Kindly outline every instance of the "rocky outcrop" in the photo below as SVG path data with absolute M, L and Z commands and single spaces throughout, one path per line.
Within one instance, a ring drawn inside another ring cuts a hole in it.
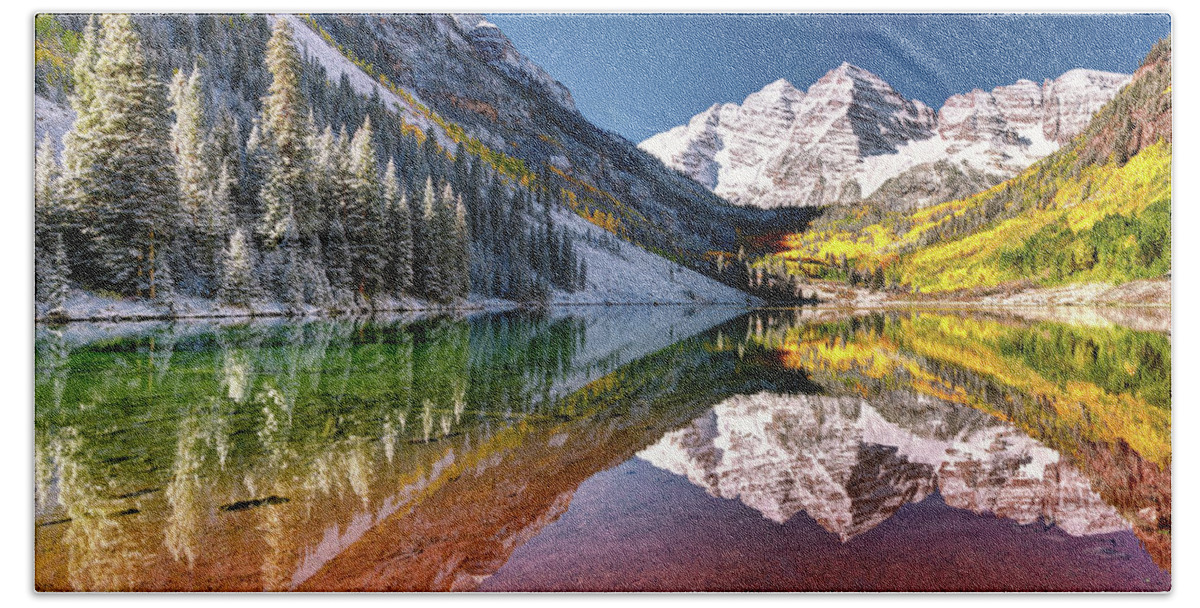
M 1130 75 L 1075 69 L 1052 81 L 1046 80 L 1043 86 L 1042 125 L 1045 138 L 1062 145 L 1081 132 L 1094 114 L 1130 80 Z
M 988 91 L 976 90 L 949 98 L 937 113 L 918 101 L 906 99 L 878 76 L 846 62 L 822 77 L 804 94 L 785 80 L 775 81 L 738 104 L 716 104 L 684 125 L 646 139 L 639 146 L 736 204 L 765 207 L 808 206 L 854 202 L 871 196 L 885 183 L 900 176 L 912 189 L 884 194 L 900 198 L 899 207 L 933 204 L 959 193 L 924 182 L 937 177 L 928 168 L 941 161 L 949 162 L 960 174 L 986 176 L 980 181 L 994 183 L 1013 175 L 1054 151 L 1083 130 L 1093 114 L 1130 80 L 1128 75 L 1077 69 L 1039 85 L 1027 79 Z
M 1000 176 L 959 163 L 943 159 L 935 162 L 919 164 L 883 182 L 867 199 L 888 210 L 903 211 L 911 210 L 932 202 L 963 198 L 987 189 L 1003 181 Z
M 878 526 L 905 504 L 918 502 L 937 489 L 947 504 L 978 513 L 989 512 L 1024 524 L 1050 521 L 1071 535 L 1100 534 L 1129 528 L 1129 524 L 1090 487 L 1088 480 L 1051 450 L 1011 426 L 979 412 L 926 397 L 897 392 L 875 405 L 857 397 L 761 394 L 729 398 L 685 428 L 668 434 L 638 455 L 658 467 L 683 476 L 714 496 L 737 499 L 780 524 L 802 511 L 844 541 Z
M 519 52 L 498 26 L 477 15 L 455 15 L 457 22 L 466 31 L 472 49 L 489 64 L 514 79 L 531 88 L 540 89 L 561 106 L 575 111 L 574 101 L 568 89 L 553 78 L 531 60 Z
M 1079 150 L 1081 159 L 1087 162 L 1103 164 L 1109 162 L 1123 164 L 1143 149 L 1159 141 L 1172 142 L 1172 123 L 1173 111 L 1171 45 L 1169 39 L 1159 42 L 1148 54 L 1128 85 L 1110 107 L 1105 107 L 1087 127 Z

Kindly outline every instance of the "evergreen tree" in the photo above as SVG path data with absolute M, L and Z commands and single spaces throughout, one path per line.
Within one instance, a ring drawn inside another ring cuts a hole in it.
M 235 213 L 239 223 L 248 226 L 255 226 L 262 219 L 263 211 L 260 197 L 266 181 L 266 175 L 270 165 L 271 156 L 268 142 L 264 140 L 258 119 L 255 117 L 245 143 L 243 168 L 238 190 L 239 196 L 236 202 Z
M 228 161 L 221 168 L 214 181 L 205 188 L 202 203 L 194 229 L 195 236 L 193 240 L 195 264 L 203 279 L 212 280 L 214 289 L 219 283 L 219 277 L 223 255 L 223 244 L 227 242 L 235 227 L 233 211 L 233 191 L 236 184 Z
M 313 156 L 314 172 L 314 190 L 322 217 L 328 218 L 339 213 L 341 195 L 336 190 L 337 168 L 340 161 L 336 140 L 331 127 L 327 125 L 321 134 L 313 137 L 310 144 Z
M 99 180 L 94 174 L 100 150 L 92 145 L 92 140 L 99 135 L 103 116 L 100 105 L 96 99 L 96 64 L 99 52 L 100 38 L 96 15 L 92 15 L 84 29 L 79 48 L 75 56 L 73 68 L 74 93 L 69 100 L 77 116 L 71 130 L 65 135 L 63 157 L 68 191 L 72 205 L 77 208 L 83 207 L 91 200 L 86 198 L 86 186 Z
M 385 207 L 387 211 L 387 234 L 386 245 L 388 256 L 388 270 L 386 280 L 393 294 L 399 296 L 411 293 L 413 286 L 413 236 L 409 206 L 406 194 L 400 190 L 394 161 L 390 158 L 385 171 L 383 183 L 384 187 L 383 195 Z
M 422 160 L 428 176 L 439 182 L 443 180 L 446 174 L 445 165 L 446 158 L 438 144 L 435 137 L 430 136 L 425 138 L 421 151 Z
M 885 276 L 882 266 L 875 268 L 874 272 L 871 278 L 871 283 L 870 287 L 872 291 L 882 289 L 885 285 Z
M 54 239 L 53 254 L 46 277 L 46 289 L 47 295 L 46 299 L 49 315 L 64 314 L 64 308 L 68 295 L 68 284 L 69 268 L 65 244 L 61 234 L 56 234 Z
M 330 305 L 334 299 L 328 276 L 325 269 L 321 243 L 319 239 L 314 239 L 309 247 L 307 258 L 303 266 L 304 274 L 303 279 L 306 285 L 305 294 L 305 299 L 316 306 L 325 307 Z
M 416 253 L 414 265 L 418 291 L 424 297 L 432 301 L 441 301 L 444 296 L 441 268 L 441 252 L 444 245 L 438 238 L 438 230 L 439 226 L 436 197 L 432 177 L 428 177 L 422 199 L 420 220 L 417 226 L 414 248 Z
M 292 221 L 296 223 L 302 242 L 317 230 L 320 221 L 314 209 L 315 204 L 310 175 L 311 166 L 308 138 L 307 106 L 300 87 L 302 63 L 294 42 L 290 25 L 286 19 L 278 19 L 267 46 L 266 63 L 272 79 L 267 96 L 263 98 L 260 124 L 266 157 L 265 181 L 260 194 L 263 213 L 258 229 L 268 243 L 274 246 L 282 239 Z
M 451 270 L 454 277 L 454 293 L 458 298 L 467 298 L 471 290 L 470 263 L 470 237 L 467 219 L 467 213 L 465 205 L 461 196 L 459 196 L 454 210 L 453 241 L 453 264 Z
M 162 86 L 149 77 L 140 41 L 129 15 L 112 14 L 102 16 L 99 36 L 90 23 L 76 68 L 85 83 L 72 102 L 78 117 L 66 140 L 64 190 L 71 206 L 82 214 L 80 223 L 90 245 L 88 275 L 100 286 L 125 294 L 156 297 L 171 286 L 165 276 L 166 256 L 178 219 L 178 189 L 170 153 L 166 100 Z
M 297 240 L 289 240 L 285 238 L 285 242 L 282 246 L 285 254 L 284 279 L 285 286 L 284 293 L 284 302 L 288 305 L 288 309 L 291 314 L 299 314 L 303 312 L 306 301 L 306 294 L 305 283 L 306 275 L 305 268 L 306 264 L 301 255 L 302 247 Z
M 252 260 L 243 231 L 239 227 L 230 238 L 228 248 L 224 251 L 222 280 L 220 291 L 220 299 L 228 304 L 243 305 L 249 304 L 254 295 L 254 280 Z
M 52 135 L 47 131 L 38 147 L 35 158 L 35 235 L 41 247 L 49 247 L 48 238 L 44 243 L 42 239 L 48 232 L 60 228 L 56 224 L 61 213 L 58 189 L 58 180 L 61 172 Z
M 344 299 L 355 287 L 349 263 L 350 257 L 350 245 L 347 239 L 342 222 L 334 215 L 328 230 L 328 237 L 325 243 L 325 266 L 329 284 L 335 299 Z
M 203 104 L 203 93 L 198 66 L 194 66 L 189 78 L 181 71 L 176 71 L 170 90 L 175 121 L 171 130 L 172 150 L 175 157 L 175 169 L 178 182 L 180 203 L 184 211 L 190 213 L 194 219 L 198 217 L 207 193 L 210 176 L 206 166 L 207 142 Z
M 448 181 L 443 187 L 441 197 L 435 202 L 432 235 L 433 246 L 438 249 L 437 266 L 441 291 L 441 300 L 448 301 L 460 296 L 459 287 L 460 281 L 456 274 L 459 264 L 457 247 L 458 241 L 455 228 L 456 207 L 457 199 L 451 185 Z
M 383 229 L 381 180 L 379 174 L 370 120 L 368 116 L 350 142 L 348 195 L 344 214 L 345 228 L 351 247 L 351 271 L 357 289 L 361 295 L 374 294 L 380 290 L 386 263 L 383 251 L 381 228 Z
M 180 205 L 187 216 L 180 245 L 188 251 L 188 264 L 201 283 L 199 294 L 209 296 L 218 290 L 221 283 L 223 253 L 232 226 L 233 190 L 236 184 L 231 167 L 235 157 L 219 156 L 217 148 L 227 148 L 227 144 L 214 145 L 207 134 L 203 91 L 198 66 L 194 66 L 190 78 L 177 70 L 171 87 L 172 109 L 176 117 L 171 132 L 176 174 L 179 185 Z
M 452 172 L 453 182 L 459 186 L 460 190 L 464 190 L 468 183 L 470 170 L 465 146 L 460 144 L 456 144 L 454 152 L 453 168 Z
M 210 175 L 218 173 L 223 166 L 228 165 L 233 187 L 230 194 L 231 210 L 233 209 L 233 202 L 239 198 L 243 180 L 242 169 L 240 130 L 239 120 L 228 106 L 222 106 L 217 114 L 214 125 L 210 132 L 206 147 L 207 154 L 205 160 L 206 168 Z

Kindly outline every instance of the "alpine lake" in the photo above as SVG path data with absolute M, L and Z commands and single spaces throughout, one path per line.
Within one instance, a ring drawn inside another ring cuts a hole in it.
M 91 323 L 35 328 L 35 585 L 38 590 L 357 591 L 1011 590 L 1162 591 L 1171 587 L 1171 341 L 1170 324 L 1109 322 L 973 310 L 870 311 L 614 306 L 417 318 Z

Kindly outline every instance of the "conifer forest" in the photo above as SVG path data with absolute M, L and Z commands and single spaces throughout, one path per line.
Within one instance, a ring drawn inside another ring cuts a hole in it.
M 130 15 L 87 16 L 70 72 L 58 75 L 46 95 L 69 102 L 77 117 L 59 149 L 49 134 L 41 141 L 36 154 L 36 297 L 53 309 L 63 306 L 67 280 L 96 292 L 155 300 L 182 294 L 238 305 L 261 299 L 279 301 L 298 311 L 307 306 L 354 311 L 415 298 L 438 304 L 461 302 L 471 294 L 523 302 L 544 300 L 552 288 L 575 292 L 587 283 L 586 261 L 576 254 L 574 234 L 558 229 L 550 212 L 560 194 L 537 180 L 533 186 L 509 179 L 459 145 L 450 150 L 405 124 L 376 97 L 357 95 L 345 79 L 332 83 L 321 66 L 300 56 L 288 21 L 270 26 L 263 14 L 241 19 L 200 16 L 190 20 L 196 38 L 179 48 L 144 40 L 161 31 L 154 22 L 141 34 Z

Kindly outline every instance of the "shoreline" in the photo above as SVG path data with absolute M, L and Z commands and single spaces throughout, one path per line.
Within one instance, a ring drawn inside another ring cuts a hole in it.
M 220 319 L 260 319 L 281 318 L 304 319 L 363 317 L 396 313 L 413 313 L 433 315 L 467 313 L 495 313 L 519 310 L 545 310 L 571 308 L 597 308 L 621 306 L 644 306 L 648 307 L 671 306 L 740 307 L 750 311 L 762 302 L 714 301 L 638 301 L 552 302 L 542 305 L 495 299 L 465 302 L 455 305 L 415 304 L 404 306 L 389 306 L 376 308 L 322 309 L 311 307 L 299 313 L 287 309 L 278 303 L 259 303 L 259 308 L 216 305 L 209 305 L 181 312 L 173 312 L 170 306 L 139 301 L 110 300 L 111 306 L 124 305 L 125 310 L 107 309 L 99 313 L 68 312 L 60 316 L 35 311 L 34 325 L 63 325 L 71 323 L 109 323 Z
M 78 322 L 132 322 L 219 319 L 367 317 L 393 313 L 453 314 L 624 306 L 694 306 L 739 307 L 747 309 L 806 309 L 819 311 L 892 310 L 984 310 L 1010 312 L 1036 317 L 1079 316 L 1046 314 L 1053 310 L 1108 311 L 1110 317 L 1123 311 L 1151 313 L 1167 311 L 1166 319 L 1151 324 L 1169 332 L 1172 284 L 1169 279 L 1150 279 L 1130 282 L 1121 285 L 1083 284 L 1046 288 L 1002 290 L 962 297 L 918 297 L 825 284 L 812 285 L 821 299 L 815 304 L 770 303 L 752 296 L 736 301 L 702 300 L 611 300 L 581 301 L 573 299 L 532 304 L 499 299 L 471 299 L 448 305 L 428 303 L 414 298 L 384 299 L 379 307 L 365 306 L 326 309 L 310 306 L 301 311 L 293 310 L 278 302 L 256 302 L 248 306 L 232 306 L 201 298 L 180 298 L 159 302 L 109 298 L 75 289 L 63 315 L 50 315 L 43 305 L 35 304 L 34 325 L 59 325 Z

